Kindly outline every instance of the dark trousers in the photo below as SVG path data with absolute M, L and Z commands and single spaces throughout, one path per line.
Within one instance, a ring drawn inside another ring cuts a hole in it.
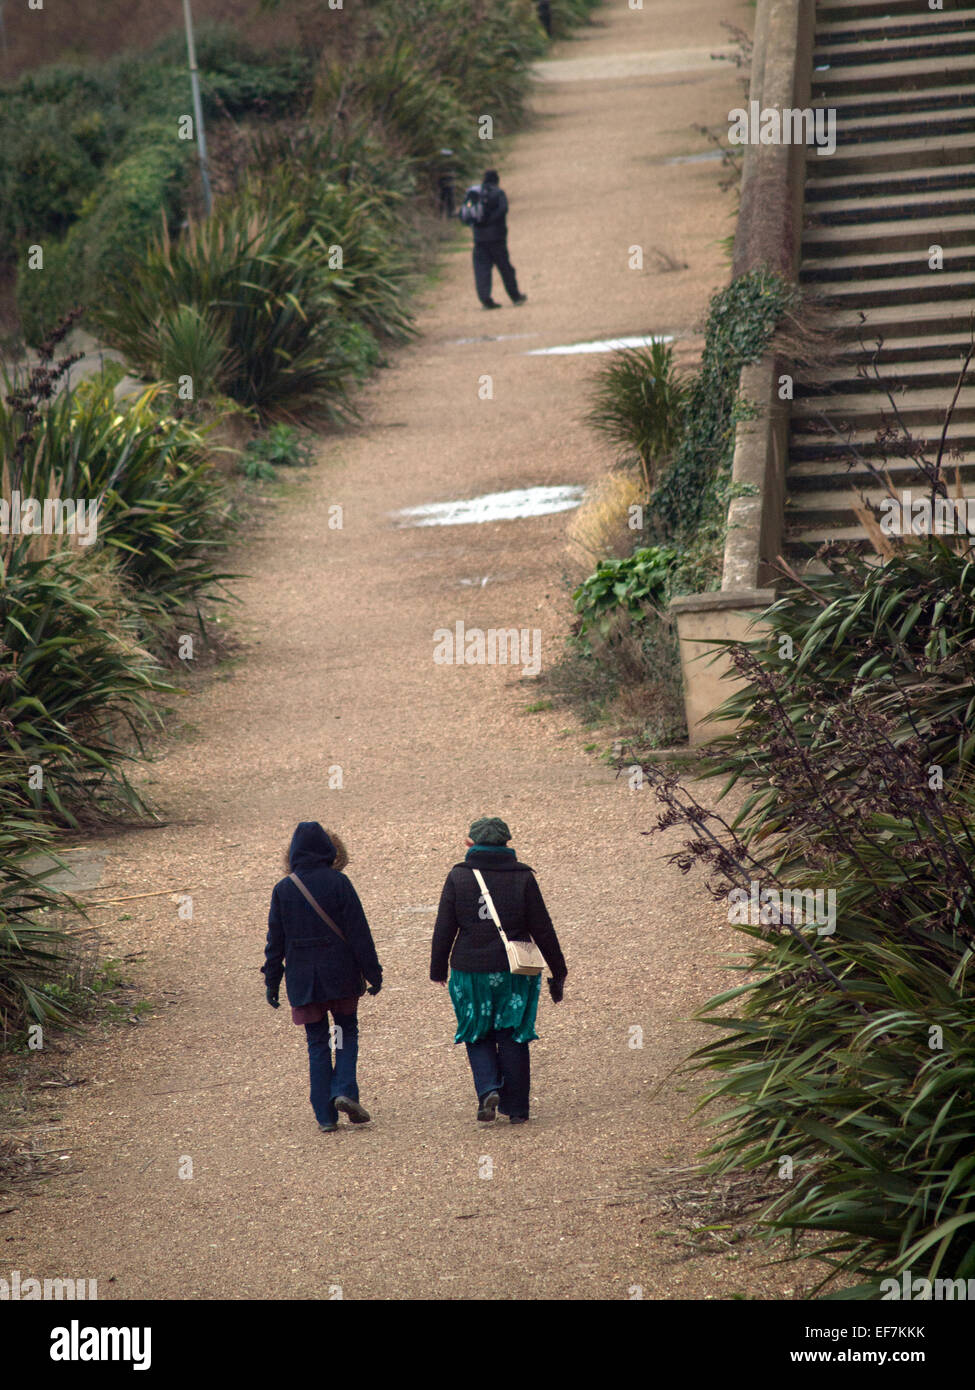
M 536 0 L 536 7 L 540 21 L 544 28 L 546 33 L 551 37 L 552 31 L 552 24 L 550 0 Z
M 483 1039 L 466 1045 L 478 1101 L 493 1090 L 500 1094 L 499 1111 L 507 1116 L 529 1118 L 530 1068 L 529 1044 L 516 1042 L 513 1037 L 514 1029 L 493 1030 Z
M 492 299 L 492 267 L 496 266 L 499 272 L 506 291 L 513 302 L 518 299 L 519 293 L 515 270 L 510 262 L 506 243 L 504 239 L 496 241 L 475 242 L 473 248 L 473 262 L 476 291 L 481 303 L 486 305 Z
M 349 1014 L 331 1014 L 335 1027 L 335 1060 L 333 1068 L 329 1013 L 318 1023 L 305 1025 L 308 1046 L 310 1077 L 310 1101 L 319 1124 L 336 1124 L 339 1118 L 333 1102 L 337 1096 L 343 1096 L 358 1101 L 359 1093 L 356 1077 L 358 1046 L 358 1025 L 356 1012 Z

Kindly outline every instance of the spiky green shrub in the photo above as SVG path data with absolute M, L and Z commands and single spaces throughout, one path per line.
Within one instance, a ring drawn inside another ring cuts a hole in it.
M 104 548 L 114 556 L 116 575 L 153 629 L 218 594 L 224 575 L 214 568 L 214 554 L 225 545 L 231 510 L 199 429 L 160 410 L 161 386 L 150 387 L 136 398 L 119 403 L 114 400 L 118 369 L 89 379 L 72 392 L 63 392 L 46 408 L 35 425 L 31 448 L 12 479 L 6 469 L 7 482 L 24 497 L 82 499 L 97 506 L 97 529 L 93 549 Z M 0 403 L 0 452 L 11 458 L 24 425 L 22 412 Z M 36 554 L 39 537 L 9 537 L 7 552 L 8 571 L 23 556 Z
M 672 347 L 662 341 L 644 348 L 624 349 L 615 353 L 596 376 L 592 394 L 592 402 L 586 417 L 588 423 L 613 441 L 625 462 L 639 461 L 649 492 L 663 466 L 668 462 L 684 428 L 689 385 L 674 368 Z
M 588 23 L 592 11 L 598 7 L 602 0 L 551 0 L 552 29 L 553 37 L 560 38 L 569 37 L 578 28 Z
M 306 233 L 299 209 L 267 210 L 250 197 L 218 203 L 208 221 L 192 224 L 175 244 L 165 232 L 151 243 L 145 255 L 128 263 L 124 291 L 121 282 L 111 290 L 95 315 L 106 340 L 150 379 L 161 373 L 166 325 L 188 305 L 214 323 L 219 340 L 234 350 L 217 377 L 221 393 L 243 405 L 254 407 L 265 418 L 347 419 L 354 412 L 348 395 L 352 384 L 362 372 L 366 346 L 339 310 L 319 250 Z
M 975 780 L 972 765 L 975 611 L 970 559 L 933 540 L 875 567 L 837 560 L 832 573 L 786 589 L 768 616 L 771 629 L 734 653 L 744 684 L 719 713 L 743 718 L 737 730 L 717 742 L 709 769 L 747 792 L 740 810 L 728 824 L 664 779 L 665 824 L 685 824 L 694 835 L 674 857 L 684 870 L 699 861 L 748 948 L 736 970 L 741 982 L 710 1001 L 702 1017 L 723 1035 L 696 1054 L 699 1066 L 715 1079 L 707 1098 L 720 1131 L 709 1152 L 716 1171 L 745 1170 L 782 1182 L 761 1218 L 768 1233 L 819 1236 L 798 1249 L 826 1260 L 848 1296 L 878 1297 L 882 1278 L 975 1278 L 975 869 Z M 807 895 L 798 916 L 780 910 L 785 892 L 822 893 L 814 915 Z M 765 919 L 744 910 L 755 883 Z
M 377 14 L 377 30 L 384 44 L 422 35 L 422 55 L 431 69 L 453 81 L 460 101 L 475 114 L 491 114 L 497 123 L 496 134 L 506 134 L 523 118 L 530 89 L 529 65 L 546 51 L 546 41 L 538 23 L 534 0 L 497 0 L 489 6 L 458 5 L 455 0 L 417 0 L 408 7 L 386 4 Z
M 144 808 L 124 769 L 138 749 L 140 734 L 154 718 L 150 694 L 172 688 L 161 679 L 158 664 L 139 644 L 139 616 L 120 589 L 110 565 L 69 546 L 35 559 L 19 550 L 0 578 L 0 720 L 4 724 L 7 749 L 19 767 L 24 790 L 31 804 L 55 824 L 77 825 L 80 821 Z
M 430 169 L 437 163 L 440 148 L 451 147 L 461 168 L 473 166 L 479 143 L 475 116 L 465 107 L 456 80 L 434 68 L 421 43 L 404 35 L 355 55 L 350 61 L 335 60 L 322 70 L 315 102 L 324 117 L 339 121 L 350 115 L 364 115 L 381 128 L 392 147 L 419 169 Z
M 303 238 L 305 253 L 317 269 L 336 310 L 345 321 L 366 330 L 377 340 L 404 341 L 414 334 L 408 299 L 414 281 L 408 238 L 398 234 L 394 219 L 404 211 L 383 194 L 367 186 L 337 183 L 329 170 L 310 163 L 310 151 L 305 149 L 299 164 L 280 169 L 276 174 L 248 186 L 247 194 L 270 212 L 293 213 L 297 235 Z
M 0 751 L 0 1046 L 27 1022 L 65 1022 L 69 1012 L 45 992 L 44 985 L 60 977 L 65 939 L 51 912 L 62 900 L 44 883 L 57 866 L 39 871 L 36 856 L 50 852 L 50 835 L 24 793 L 25 777 L 22 763 L 8 750 Z

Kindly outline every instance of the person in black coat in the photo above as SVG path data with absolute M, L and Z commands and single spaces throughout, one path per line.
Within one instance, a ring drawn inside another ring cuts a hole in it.
M 321 1130 L 336 1131 L 339 1111 L 346 1113 L 352 1123 L 364 1123 L 371 1118 L 360 1103 L 356 1074 L 358 1050 L 357 1002 L 368 981 L 368 993 L 379 994 L 383 975 L 367 920 L 354 886 L 341 871 L 349 859 L 340 838 L 328 834 L 318 822 L 302 822 L 296 828 L 286 857 L 290 875 L 278 881 L 272 892 L 263 970 L 268 1004 L 278 1009 L 280 982 L 284 976 L 294 1024 L 305 1026 L 308 1046 L 312 1105 Z M 317 911 L 296 882 L 296 877 L 321 911 Z M 333 1069 L 332 1042 L 336 1049 Z
M 492 298 L 492 267 L 497 267 L 509 298 L 516 305 L 525 303 L 528 297 L 520 292 L 515 271 L 508 256 L 506 219 L 509 201 L 500 186 L 498 171 L 489 168 L 482 178 L 480 199 L 482 208 L 480 219 L 473 223 L 473 262 L 476 291 L 481 304 L 488 310 L 502 307 Z
M 456 1043 L 465 1041 L 478 1099 L 477 1120 L 493 1121 L 498 1113 L 508 1115 L 512 1124 L 524 1123 L 529 1117 L 530 1070 L 529 1043 L 538 1036 L 534 1029 L 542 976 L 511 974 L 506 949 L 473 871 L 479 869 L 508 939 L 535 942 L 551 972 L 548 982 L 552 1002 L 562 1002 L 567 968 L 557 937 L 532 869 L 519 861 L 507 844 L 512 834 L 499 818 L 481 818 L 470 827 L 465 860 L 451 868 L 443 888 L 432 940 L 430 978 L 438 984 L 448 983 L 457 1021 Z

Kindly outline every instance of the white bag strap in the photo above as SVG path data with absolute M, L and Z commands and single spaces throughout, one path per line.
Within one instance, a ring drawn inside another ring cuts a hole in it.
M 498 930 L 507 950 L 508 940 L 500 921 L 492 898 L 481 872 L 476 869 L 472 869 L 492 918 Z

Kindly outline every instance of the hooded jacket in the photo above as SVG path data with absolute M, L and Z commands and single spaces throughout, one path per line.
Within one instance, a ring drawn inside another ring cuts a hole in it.
M 563 980 L 568 972 L 556 934 L 532 869 L 504 850 L 479 849 L 451 869 L 443 889 L 433 935 L 430 978 L 438 983 L 447 980 L 448 964 L 457 970 L 468 972 L 508 972 L 507 952 L 490 914 L 481 915 L 481 892 L 472 869 L 480 869 L 508 939 L 533 940 L 540 950 L 554 979 Z
M 482 189 L 482 199 L 484 211 L 481 221 L 473 224 L 473 238 L 475 243 L 501 241 L 505 240 L 507 235 L 506 218 L 508 207 L 507 197 L 498 184 L 483 184 Z
M 268 987 L 277 989 L 284 974 L 289 1003 L 294 1007 L 359 995 L 362 975 L 372 986 L 382 983 L 382 971 L 365 914 L 354 887 L 344 874 L 331 867 L 337 854 L 334 845 L 318 822 L 301 822 L 295 830 L 288 853 L 291 870 L 296 873 L 313 897 L 341 928 L 347 940 L 343 941 L 318 915 L 289 878 L 280 879 L 272 891 L 263 971 Z

